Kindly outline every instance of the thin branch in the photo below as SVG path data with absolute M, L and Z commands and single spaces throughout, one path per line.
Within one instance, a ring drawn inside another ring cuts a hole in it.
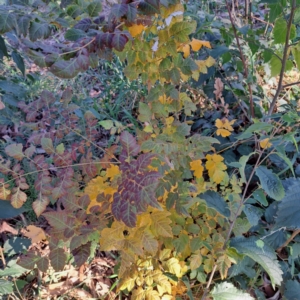
M 289 42 L 292 24 L 295 13 L 296 5 L 296 0 L 293 0 L 290 15 L 287 26 L 287 30 L 286 37 L 283 54 L 282 65 L 279 78 L 278 85 L 276 92 L 271 104 L 267 115 L 270 116 L 273 112 L 277 102 L 277 100 L 281 91 L 283 87 L 282 82 L 283 84 L 283 79 L 285 71 L 286 63 L 288 58 Z
M 229 14 L 229 16 L 233 30 L 233 31 L 237 44 L 240 54 L 241 58 L 244 68 L 245 76 L 247 81 L 248 81 L 248 77 L 249 73 L 248 74 L 248 69 L 244 54 L 243 53 L 240 43 L 236 28 L 234 24 L 234 23 L 230 9 L 230 7 L 227 1 L 228 0 L 225 0 L 226 6 L 227 6 L 227 10 Z M 249 99 L 250 105 L 251 116 L 254 117 L 254 111 L 253 96 L 252 87 L 250 83 L 246 83 L 248 84 L 249 95 Z
M 95 41 L 96 38 L 94 37 L 93 39 L 86 44 L 82 46 L 68 52 L 60 53 L 59 56 L 61 56 L 67 54 L 73 53 L 78 51 L 86 47 L 91 44 L 91 43 Z
M 214 275 L 216 271 L 217 265 L 214 265 L 213 269 L 211 273 L 210 277 L 204 292 L 202 296 L 201 300 L 205 300 L 208 294 L 210 285 L 211 285 L 212 280 Z
M 294 231 L 289 239 L 279 247 L 276 251 L 277 252 L 281 252 L 281 250 L 287 246 L 291 241 L 293 241 L 294 238 L 300 233 L 300 229 L 298 229 Z
M 296 85 L 300 85 L 300 81 L 298 81 L 293 83 L 287 84 L 282 86 L 282 89 L 284 89 L 288 87 Z

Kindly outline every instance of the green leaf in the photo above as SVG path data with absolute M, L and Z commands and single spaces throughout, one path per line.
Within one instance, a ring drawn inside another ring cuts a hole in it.
M 174 68 L 170 70 L 170 76 L 172 83 L 177 84 L 181 83 L 180 82 L 180 73 L 178 69 L 176 68 Z
M 159 13 L 159 1 L 157 0 L 146 0 L 144 1 L 140 1 L 138 7 L 140 11 L 144 14 L 148 15 L 152 15 L 156 13 Z
M 247 162 L 252 155 L 256 153 L 254 152 L 251 153 L 246 156 L 242 156 L 239 160 L 239 162 L 241 166 L 239 168 L 240 175 L 243 183 L 246 183 L 247 182 L 245 174 L 245 169 Z
M 258 189 L 254 191 L 252 196 L 253 196 L 254 199 L 257 200 L 260 204 L 264 206 L 268 206 L 268 202 L 264 193 L 262 189 Z
M 0 34 L 3 34 L 8 32 L 12 30 L 16 27 L 16 18 L 15 14 L 7 12 L 8 13 L 1 11 L 0 14 Z
M 245 255 L 251 258 L 263 267 L 268 274 L 272 283 L 273 287 L 276 285 L 280 285 L 282 280 L 282 271 L 277 260 L 276 254 L 272 248 L 266 244 L 261 248 L 257 246 L 256 241 L 259 239 L 255 237 L 246 238 L 244 237 L 238 237 L 230 240 L 230 246 L 236 249 L 240 253 Z
M 151 109 L 150 109 L 148 105 L 142 102 L 139 102 L 139 114 L 138 119 L 142 122 L 150 122 L 152 115 Z
M 183 233 L 181 233 L 178 238 L 173 240 L 172 242 L 175 248 L 176 252 L 181 253 L 179 252 L 183 252 L 185 248 L 189 243 L 189 236 Z
M 291 228 L 299 228 L 300 230 L 300 203 L 299 199 L 300 191 L 300 187 L 299 185 L 291 184 L 287 189 L 284 197 L 279 204 L 277 216 L 275 226 L 276 224 L 276 228 L 284 227 Z
M 272 56 L 272 57 L 269 63 L 270 64 L 271 72 L 271 77 L 276 77 L 280 72 L 282 67 L 282 63 L 280 59 L 277 56 L 273 55 Z
M 284 295 L 284 299 L 291 300 L 295 299 L 295 300 L 299 298 L 300 290 L 300 284 L 296 279 L 294 280 L 290 280 L 286 281 L 285 286 Z
M 60 78 L 66 79 L 70 79 L 76 76 L 81 70 L 76 59 L 73 59 L 69 61 L 60 60 L 54 63 L 49 69 L 53 74 Z
M 224 282 L 217 284 L 210 293 L 214 300 L 242 300 L 240 299 L 247 300 L 254 300 L 254 298 L 249 295 L 249 294 L 239 290 L 231 283 L 227 282 Z
M 228 205 L 224 199 L 224 198 L 221 197 L 220 194 L 214 191 L 210 191 L 210 190 L 197 196 L 201 199 L 204 199 L 208 207 L 215 209 L 218 212 L 227 218 L 230 217 L 230 211 Z
M 38 39 L 44 39 L 49 37 L 51 33 L 51 28 L 48 23 L 44 22 L 31 22 L 29 30 L 29 34 L 30 40 L 35 41 Z
M 95 17 L 99 15 L 99 11 L 100 13 L 102 9 L 102 6 L 100 1 L 96 1 L 91 3 L 87 6 L 87 10 L 90 17 Z
M 25 16 L 22 16 L 17 19 L 18 28 L 18 32 L 21 36 L 21 34 L 25 37 L 26 37 L 30 26 L 31 17 L 27 15 L 23 15 Z
M 51 139 L 49 138 L 42 138 L 41 141 L 41 145 L 43 149 L 46 153 L 50 155 L 51 154 L 55 152 L 53 144 Z
M 286 20 L 282 18 L 278 18 L 275 23 L 273 31 L 274 38 L 274 42 L 277 44 L 284 44 L 286 40 L 287 30 L 287 24 Z M 291 28 L 290 35 L 289 39 L 291 40 L 295 38 L 296 36 L 296 29 L 294 24 L 292 24 Z
M 70 28 L 72 29 L 67 30 L 65 34 L 65 39 L 72 41 L 75 41 L 86 36 L 86 33 L 83 31 L 79 29 L 74 28 Z
M 9 276 L 15 277 L 18 276 L 22 275 L 23 273 L 28 271 L 28 270 L 24 268 L 17 264 L 16 265 L 16 260 L 11 260 L 13 261 L 9 261 L 9 262 L 4 270 L 0 270 L 0 277 Z
M 282 199 L 284 196 L 284 189 L 279 177 L 270 170 L 263 166 L 259 166 L 255 171 L 257 176 L 259 177 L 262 187 L 267 194 L 272 198 L 278 201 Z
M 297 45 L 291 48 L 292 50 L 292 54 L 293 52 L 294 59 L 297 65 L 299 71 L 300 69 L 300 41 Z
M 237 236 L 241 236 L 249 230 L 252 226 L 246 218 L 238 218 L 236 221 L 235 225 L 233 229 L 234 235 Z
M 0 279 L 0 295 L 2 295 L 11 294 L 13 291 L 13 283 L 7 280 Z
M 263 131 L 268 132 L 272 131 L 273 125 L 266 123 L 262 122 L 258 122 L 248 127 L 242 134 L 237 137 L 237 140 L 246 139 L 247 139 L 253 135 L 253 133 L 258 133 Z
M 14 50 L 11 54 L 12 57 L 14 62 L 15 62 L 18 68 L 22 73 L 25 77 L 25 66 L 24 61 L 21 55 L 15 51 Z
M 28 249 L 31 244 L 31 240 L 26 238 L 17 237 L 13 237 L 11 238 L 6 240 L 3 247 L 4 251 L 7 256 L 12 256 L 16 254 L 19 254 L 23 252 Z
M 11 205 L 10 201 L 4 200 L 0 200 L 0 219 L 9 219 L 13 218 L 26 211 L 28 209 L 22 208 L 24 207 L 19 208 L 15 208 Z
M 5 149 L 5 153 L 9 156 L 14 158 L 18 160 L 22 160 L 24 157 L 23 150 L 22 152 L 23 146 L 23 145 L 19 143 L 20 144 L 14 144 L 8 145 Z
M 83 12 L 80 7 L 81 6 L 75 5 L 72 5 L 68 6 L 66 11 L 68 15 L 72 17 L 74 19 L 76 18 L 83 13 Z
M 173 38 L 179 42 L 187 42 L 189 39 L 189 35 L 195 31 L 196 29 L 196 22 L 194 21 L 190 22 L 185 21 L 181 22 L 174 23 L 170 29 L 170 35 L 174 37 Z
M 1 35 L 0 36 L 0 53 L 2 52 L 4 56 L 8 57 L 7 47 L 6 46 L 5 41 Z
M 114 128 L 114 122 L 111 120 L 102 120 L 104 121 L 100 121 L 99 124 L 100 125 L 106 129 L 106 130 L 110 130 L 113 126 Z

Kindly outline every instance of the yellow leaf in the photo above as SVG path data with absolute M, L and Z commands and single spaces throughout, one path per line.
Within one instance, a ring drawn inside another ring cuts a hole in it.
M 141 24 L 140 25 L 136 24 L 134 24 L 128 28 L 128 30 L 132 37 L 135 37 L 141 33 L 146 27 Z
M 215 64 L 215 60 L 210 56 L 205 60 L 205 65 L 208 67 L 210 67 L 214 65 Z
M 101 203 L 97 202 L 97 196 L 102 193 L 105 193 L 105 195 L 112 195 L 118 190 L 115 188 L 111 187 L 109 182 L 103 182 L 107 179 L 100 176 L 98 176 L 90 181 L 87 185 L 84 192 L 85 194 L 89 195 L 91 201 L 87 209 L 88 214 L 90 211 L 91 207 L 96 206 L 96 205 L 101 206 Z M 111 196 L 110 201 L 112 201 L 112 197 Z
M 223 137 L 227 137 L 231 135 L 231 132 L 225 129 L 218 129 L 216 132 L 216 133 L 219 137 L 221 135 Z
M 143 130 L 144 132 L 151 133 L 153 132 L 153 129 L 152 125 L 148 124 L 150 125 L 146 125 Z
M 172 230 L 170 225 L 171 221 L 169 217 L 167 217 L 171 214 L 167 211 L 154 211 L 150 216 L 151 220 L 152 218 L 152 223 L 150 229 L 154 235 L 154 236 L 173 237 L 173 235 Z
M 189 259 L 190 263 L 190 269 L 193 270 L 194 270 L 201 266 L 202 262 L 202 255 L 200 254 L 200 250 L 198 250 L 194 253 L 193 253 Z
M 171 284 L 166 276 L 162 274 L 156 281 L 157 285 L 157 289 L 159 293 L 160 297 L 161 296 L 165 293 L 171 294 Z
M 25 228 L 26 230 L 23 229 L 22 231 L 23 235 L 31 239 L 32 243 L 37 243 L 41 241 L 46 239 L 46 236 L 44 230 L 40 228 L 33 225 L 30 225 Z
M 177 258 L 171 257 L 165 264 L 166 269 L 171 273 L 176 275 L 179 279 L 182 276 L 181 271 L 181 266 Z
M 141 300 L 145 299 L 145 292 L 143 288 L 142 287 L 138 287 L 138 288 L 133 290 L 132 292 L 131 299 L 134 300 Z
M 174 117 L 171 116 L 171 117 L 166 118 L 166 125 L 169 126 L 174 122 Z
M 7 189 L 6 188 L 3 184 L 1 188 L 0 186 L 0 198 L 3 200 L 7 200 L 7 196 L 11 194 L 11 191 Z
M 202 47 L 203 46 L 209 48 L 211 48 L 211 46 L 209 42 L 207 41 L 203 41 L 196 39 L 195 40 L 194 37 L 190 43 L 191 46 L 193 51 L 199 51 Z
M 151 288 L 149 288 L 146 292 L 146 299 L 149 300 L 159 300 L 161 299 L 157 291 L 156 291 Z
M 184 58 L 187 58 L 190 54 L 190 46 L 187 44 L 183 46 L 181 50 L 184 54 L 183 53 Z
M 201 160 L 198 160 L 190 162 L 190 168 L 193 172 L 194 170 L 194 176 L 197 178 L 201 178 L 204 170 L 204 168 L 203 168 Z
M 207 170 L 208 170 L 208 174 L 211 179 L 212 180 L 216 183 L 218 184 L 221 183 L 224 178 L 225 178 L 226 172 L 223 171 L 227 169 L 227 168 L 225 164 L 222 162 L 224 159 L 223 157 L 217 154 L 212 154 L 214 155 L 207 154 L 206 157 L 207 161 L 205 165 Z
M 118 288 L 119 290 L 123 290 L 128 289 L 126 290 L 131 291 L 135 286 L 135 280 L 136 280 L 138 276 L 138 272 L 136 271 L 132 273 L 129 272 L 129 269 L 128 272 L 125 273 L 121 280 Z
M 225 137 L 230 136 L 231 132 L 234 130 L 232 126 L 230 126 L 234 124 L 235 120 L 229 121 L 228 119 L 224 118 L 222 120 L 218 119 L 216 120 L 215 124 L 218 129 L 216 133 L 218 135 L 222 135 L 220 136 Z
M 106 176 L 109 178 L 113 179 L 115 176 L 120 174 L 120 171 L 118 166 L 116 165 L 110 164 L 110 166 L 111 167 L 107 168 L 106 172 Z
M 267 138 L 260 141 L 260 146 L 262 149 L 266 149 L 271 147 L 272 145 L 273 144 L 268 141 L 271 139 Z
M 202 60 L 197 60 L 195 61 L 199 68 L 199 72 L 203 74 L 207 74 L 207 69 L 206 62 Z

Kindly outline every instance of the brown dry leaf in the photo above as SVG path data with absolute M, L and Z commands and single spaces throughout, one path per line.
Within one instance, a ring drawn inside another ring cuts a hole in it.
M 37 243 L 41 241 L 46 239 L 46 236 L 44 230 L 40 228 L 33 225 L 30 225 L 21 231 L 23 234 L 25 236 L 31 239 L 32 241 L 32 243 Z
M 214 86 L 215 90 L 213 93 L 215 94 L 216 98 L 216 100 L 221 99 L 222 95 L 222 90 L 223 92 L 224 85 L 221 79 L 219 78 L 218 77 L 215 81 L 215 82 Z
M 0 100 L 0 110 L 4 109 L 5 107 L 4 103 L 1 101 L 1 97 Z
M 9 232 L 15 235 L 19 234 L 18 233 L 18 231 L 9 225 L 7 222 L 3 221 L 0 226 L 0 233 L 7 232 Z

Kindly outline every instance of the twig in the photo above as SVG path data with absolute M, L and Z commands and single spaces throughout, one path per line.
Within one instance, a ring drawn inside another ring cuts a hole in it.
M 212 271 L 208 282 L 203 294 L 201 298 L 201 300 L 205 300 L 209 291 L 209 288 L 211 284 L 215 271 L 216 271 L 217 265 L 215 264 Z
M 242 50 L 237 32 L 234 23 L 230 9 L 230 7 L 227 1 L 228 0 L 225 0 L 225 1 L 229 15 L 233 31 L 237 44 L 240 54 L 241 58 L 244 68 L 245 75 L 247 82 L 248 80 L 248 74 L 249 76 L 248 69 L 244 55 Z M 250 83 L 248 81 L 247 85 L 248 85 L 249 95 L 250 109 L 251 113 L 251 117 L 254 117 L 254 109 L 253 98 L 252 87 Z
M 282 86 L 282 89 L 292 86 L 300 84 L 300 81 L 296 82 L 288 84 Z
M 60 53 L 59 56 L 61 56 L 67 54 L 73 53 L 78 51 L 86 47 L 91 44 L 91 43 L 95 41 L 96 38 L 94 37 L 93 39 L 86 44 L 82 46 L 68 52 Z
M 279 247 L 276 251 L 277 252 L 281 252 L 281 250 L 287 246 L 300 232 L 300 229 L 298 229 L 294 231 L 289 239 Z
M 260 22 L 264 23 L 270 26 L 274 27 L 275 26 L 267 21 L 265 21 L 259 18 L 252 15 L 251 18 L 252 18 L 259 21 Z
M 0 254 L 1 258 L 4 268 L 6 267 L 6 263 L 3 251 L 2 247 L 0 247 Z
M 271 104 L 267 115 L 270 116 L 273 112 L 279 95 L 283 87 L 282 82 L 283 84 L 283 79 L 285 71 L 286 64 L 288 56 L 289 42 L 292 24 L 293 19 L 294 17 L 296 6 L 296 0 L 292 0 L 292 5 L 289 20 L 288 19 L 286 38 L 284 47 L 282 63 L 278 85 L 276 92 Z

